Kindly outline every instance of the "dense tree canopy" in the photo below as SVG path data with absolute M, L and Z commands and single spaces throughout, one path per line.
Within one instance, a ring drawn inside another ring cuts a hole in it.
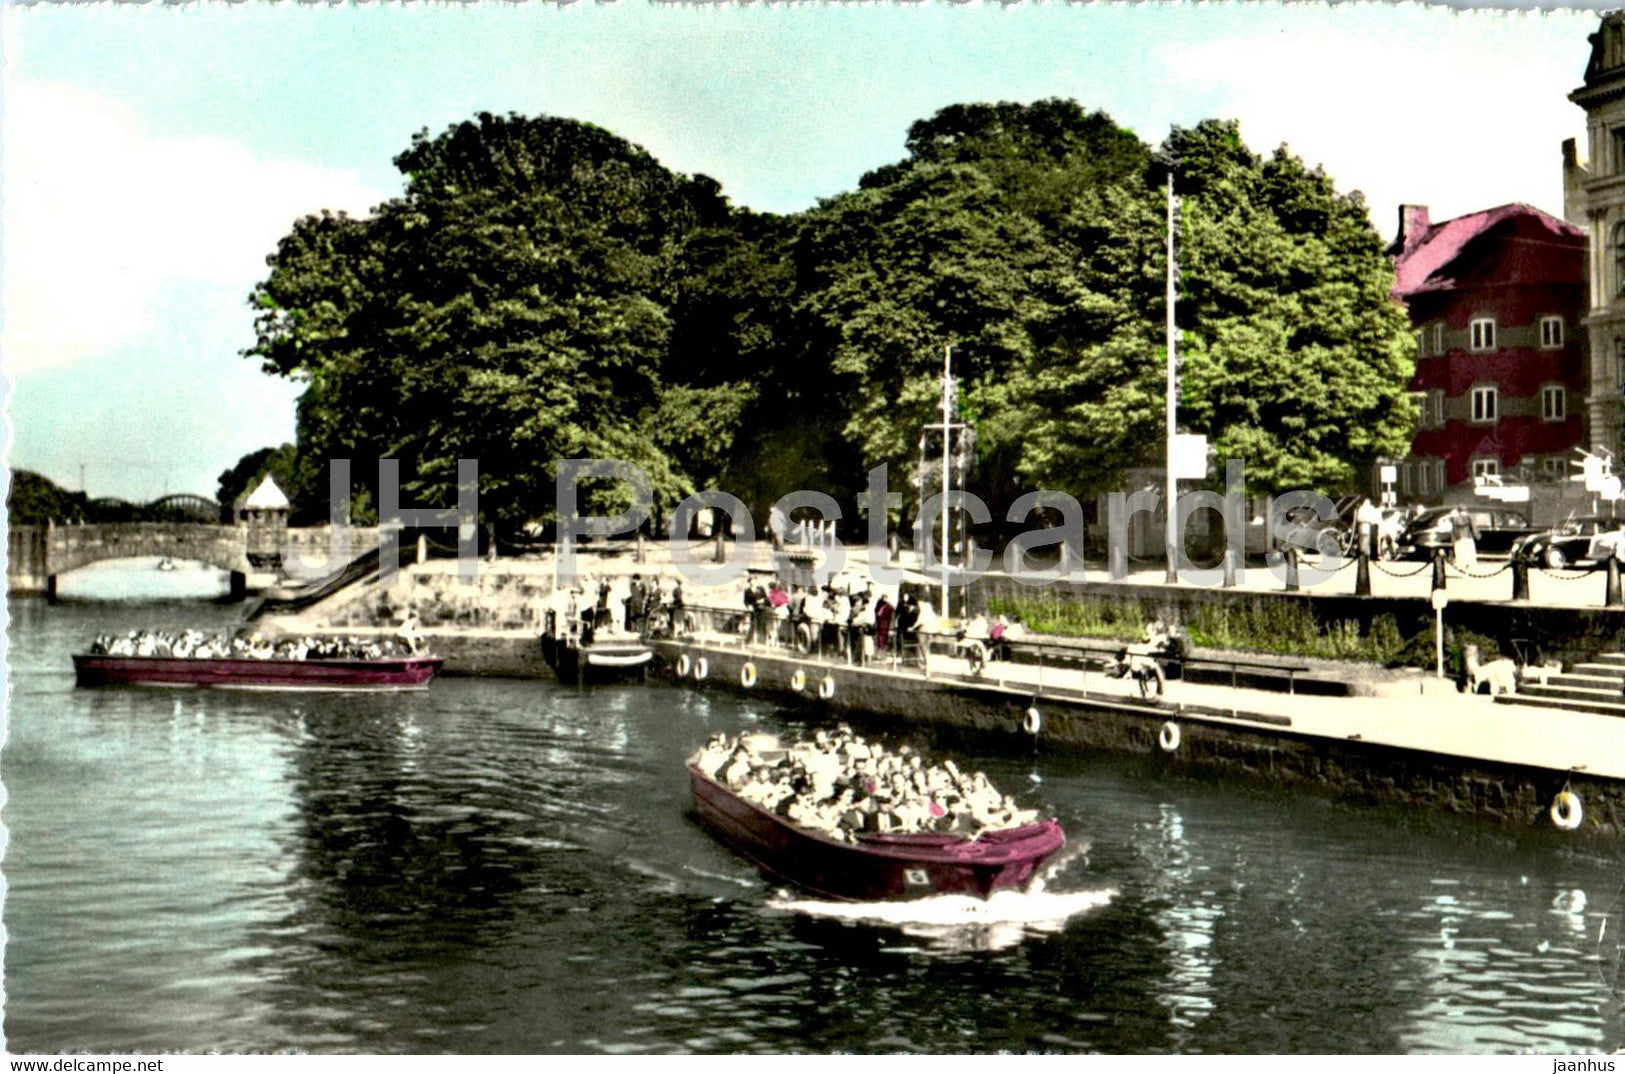
M 305 482 L 295 444 L 285 443 L 275 447 L 265 447 L 246 454 L 218 476 L 216 501 L 229 512 L 241 497 L 248 496 L 264 477 L 270 476 L 293 502 L 297 499 Z M 305 499 L 326 504 L 326 485 Z M 316 517 L 301 518 L 297 521 L 319 523 L 327 521 L 326 511 Z
M 1162 461 L 1164 178 L 1172 167 L 1180 203 L 1181 424 L 1209 435 L 1221 459 L 1244 458 L 1253 489 L 1349 488 L 1378 456 L 1403 452 L 1409 429 L 1403 386 L 1409 374 L 1404 317 L 1388 299 L 1392 276 L 1358 195 L 1339 195 L 1328 178 L 1281 149 L 1265 160 L 1248 151 L 1235 124 L 1211 121 L 1172 132 L 1157 154 L 1106 116 L 1068 101 L 954 105 L 909 129 L 906 157 L 795 217 L 773 217 L 730 207 L 711 179 L 674 174 L 641 150 L 592 125 L 552 118 L 479 116 L 433 137 L 423 132 L 397 160 L 406 190 L 364 219 L 324 214 L 300 220 L 282 241 L 252 299 L 260 311 L 254 355 L 270 372 L 303 380 L 295 497 L 324 499 L 326 458 L 355 458 L 357 481 L 374 477 L 377 457 L 401 458 L 407 504 L 451 505 L 458 457 L 480 460 L 482 511 L 504 526 L 542 517 L 550 510 L 555 459 L 616 456 L 644 466 L 664 504 L 692 488 L 718 484 L 764 510 L 774 496 L 801 486 L 849 494 L 876 463 L 892 463 L 894 488 L 915 468 L 922 424 L 937 420 L 943 346 L 953 346 L 959 413 L 978 433 L 970 487 L 996 503 L 1038 485 L 1085 495 L 1119 486 L 1126 468 Z
M 49 479 L 35 472 L 13 468 L 10 473 L 10 484 L 7 501 L 7 515 L 10 525 L 43 525 L 48 522 L 75 523 L 86 521 L 88 514 L 88 501 L 85 493 L 66 490 Z

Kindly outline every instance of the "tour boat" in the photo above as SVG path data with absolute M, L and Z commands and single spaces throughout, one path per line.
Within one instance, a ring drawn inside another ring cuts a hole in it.
M 724 784 L 706 775 L 692 759 L 688 764 L 696 815 L 725 842 L 768 872 L 820 896 L 847 901 L 872 901 L 945 894 L 989 895 L 997 890 L 1025 890 L 1039 866 L 1062 847 L 1066 839 L 1058 822 L 1052 819 L 1011 829 L 984 832 L 976 838 L 951 833 L 865 834 L 851 844 L 795 824 L 738 796 Z
M 73 657 L 78 685 L 194 686 L 250 690 L 390 691 L 424 689 L 442 665 L 442 658 L 422 655 L 381 657 L 373 659 L 265 659 L 242 657 L 189 657 L 117 655 L 87 652 Z

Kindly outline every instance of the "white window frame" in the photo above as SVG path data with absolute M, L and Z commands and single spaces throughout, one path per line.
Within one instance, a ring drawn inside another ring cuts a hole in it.
M 1443 354 L 1445 350 L 1443 341 L 1444 323 L 1442 321 L 1433 323 L 1432 330 L 1432 353 L 1436 355 Z
M 1563 317 L 1557 316 L 1542 316 L 1539 320 L 1539 327 L 1540 347 L 1547 350 L 1560 349 L 1565 343 L 1565 329 Z
M 1546 422 L 1560 422 L 1566 420 L 1567 415 L 1566 406 L 1566 388 L 1562 385 L 1546 385 L 1541 388 L 1540 396 L 1542 420 Z
M 1481 478 L 1488 477 L 1499 478 L 1501 474 L 1499 459 L 1491 457 L 1474 457 L 1470 463 L 1470 476 L 1476 481 Z
M 1475 318 L 1470 323 L 1470 350 L 1476 353 L 1482 353 L 1496 350 L 1496 322 L 1494 318 Z
M 1431 429 L 1442 428 L 1445 423 L 1445 393 L 1439 389 L 1434 389 L 1426 392 L 1426 398 L 1424 406 L 1425 421 L 1423 426 Z
M 1493 385 L 1482 385 L 1471 388 L 1471 423 L 1487 425 L 1496 424 L 1499 419 L 1499 394 L 1498 387 Z
M 1416 355 L 1418 359 L 1428 357 L 1427 342 L 1427 333 L 1425 329 L 1419 329 L 1415 334 L 1417 348 Z
M 1540 472 L 1543 477 L 1555 480 L 1560 480 L 1567 475 L 1567 460 L 1561 456 L 1548 456 L 1542 458 L 1540 462 Z

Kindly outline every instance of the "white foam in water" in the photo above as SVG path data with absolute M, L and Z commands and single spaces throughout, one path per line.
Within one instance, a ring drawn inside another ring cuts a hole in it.
M 1116 894 L 1115 889 L 1108 888 L 1075 892 L 999 891 L 987 899 L 966 895 L 939 895 L 910 900 L 856 903 L 798 899 L 782 894 L 767 903 L 771 909 L 831 919 L 899 926 L 905 934 L 925 938 L 954 949 L 1002 950 L 1034 934 L 1059 932 L 1073 916 L 1108 904 Z
M 1047 886 L 1072 865 L 1087 863 L 1088 842 L 1071 843 L 1045 865 L 1025 891 L 1002 890 L 985 899 L 967 895 L 939 895 L 907 900 L 871 902 L 839 902 L 797 898 L 783 891 L 766 903 L 770 909 L 829 919 L 899 926 L 906 935 L 930 939 L 938 945 L 957 950 L 1000 950 L 1014 945 L 1030 935 L 1059 932 L 1071 917 L 1108 904 L 1118 892 L 1110 888 L 1064 892 L 1047 890 Z

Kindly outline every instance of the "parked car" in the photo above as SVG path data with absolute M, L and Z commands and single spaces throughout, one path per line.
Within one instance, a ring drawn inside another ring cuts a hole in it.
M 1594 563 L 1625 550 L 1625 521 L 1607 516 L 1581 516 L 1570 518 L 1549 530 L 1523 538 L 1513 544 L 1512 555 L 1556 569 L 1580 563 Z
M 1508 554 L 1518 540 L 1531 536 L 1536 532 L 1522 513 L 1509 508 L 1465 508 L 1476 529 L 1476 548 L 1482 554 Z M 1451 550 L 1452 540 L 1450 516 L 1458 509 L 1451 507 L 1439 507 L 1426 510 L 1408 524 L 1400 540 L 1401 554 L 1404 558 L 1430 558 L 1436 549 Z

